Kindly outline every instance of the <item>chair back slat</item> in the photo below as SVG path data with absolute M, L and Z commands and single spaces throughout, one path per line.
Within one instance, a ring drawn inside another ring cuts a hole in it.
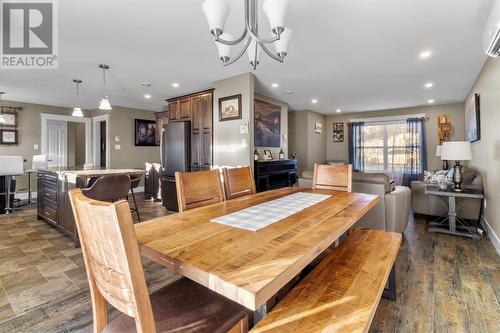
M 210 204 L 224 201 L 224 199 L 219 170 L 209 170 L 211 171 L 188 172 L 175 172 L 178 206 L 180 212 Z
M 312 189 L 322 189 L 352 192 L 352 165 L 321 165 L 316 163 L 314 166 L 313 181 Z
M 252 169 L 248 166 L 249 167 L 233 168 L 223 168 L 224 179 L 224 183 L 225 195 L 227 200 L 236 198 L 256 193 L 255 183 L 253 177 L 252 173 Z
M 148 291 L 141 262 L 139 249 L 128 201 L 122 201 L 111 203 L 93 200 L 83 195 L 81 189 L 74 189 L 69 192 L 70 199 L 81 244 L 90 286 L 94 310 L 94 326 L 102 328 L 106 325 L 101 322 L 108 319 L 105 314 L 96 314 L 96 310 L 104 311 L 102 305 L 104 300 L 111 304 L 117 309 L 135 319 L 138 332 L 155 332 L 156 330 Z

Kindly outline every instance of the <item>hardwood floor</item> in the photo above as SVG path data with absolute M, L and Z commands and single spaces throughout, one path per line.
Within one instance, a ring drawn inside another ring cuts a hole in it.
M 500 332 L 500 259 L 488 238 L 479 241 L 439 234 L 431 234 L 426 231 L 426 221 L 420 217 L 410 222 L 397 258 L 397 300 L 393 302 L 382 298 L 369 332 Z M 73 248 L 68 240 L 43 222 L 37 221 L 34 209 L 23 209 L 8 217 L 0 216 L 0 332 L 91 332 L 92 315 L 90 299 L 80 250 Z M 150 290 L 154 290 L 177 278 L 175 274 L 143 258 L 146 274 Z M 169 213 L 160 204 L 138 199 L 142 219 L 146 220 Z

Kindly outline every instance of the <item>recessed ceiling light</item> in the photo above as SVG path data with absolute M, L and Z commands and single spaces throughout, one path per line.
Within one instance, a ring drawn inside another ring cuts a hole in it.
M 172 83 L 172 87 L 177 88 L 179 87 L 179 84 L 177 83 Z
M 151 99 L 151 95 L 150 94 L 146 94 L 145 93 L 144 98 L 149 99 Z
M 427 51 L 422 51 L 419 55 L 419 57 L 423 59 L 427 59 L 427 58 L 431 57 L 432 53 L 431 51 L 425 50 Z
M 431 104 L 435 103 L 435 100 L 434 99 L 430 99 L 427 101 L 430 105 Z
M 314 104 L 317 104 L 318 102 L 318 100 L 316 99 L 312 99 L 312 101 L 310 101 Z
M 432 88 L 434 85 L 432 82 L 427 82 L 429 83 L 425 83 L 424 87 L 428 89 Z
M 277 83 L 273 83 L 272 86 L 274 88 L 278 88 L 279 86 L 279 84 Z
M 339 113 L 343 110 L 340 109 L 336 109 L 336 112 Z
M 293 92 L 288 90 L 288 91 L 283 92 L 288 95 L 294 94 L 293 93 Z
M 151 87 L 151 84 L 147 82 L 143 82 L 140 84 L 144 87 Z

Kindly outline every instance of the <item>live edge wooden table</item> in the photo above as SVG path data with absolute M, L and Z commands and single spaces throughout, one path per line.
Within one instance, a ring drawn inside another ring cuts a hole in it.
M 158 218 L 135 225 L 136 235 L 143 255 L 216 292 L 262 315 L 267 311 L 265 304 L 282 288 L 295 277 L 320 254 L 331 245 L 379 201 L 379 197 L 375 195 L 333 191 L 292 188 L 286 188 L 261 193 Z M 332 196 L 323 201 L 257 231 L 249 231 L 213 222 L 211 220 L 249 207 L 292 194 L 298 192 L 318 193 Z

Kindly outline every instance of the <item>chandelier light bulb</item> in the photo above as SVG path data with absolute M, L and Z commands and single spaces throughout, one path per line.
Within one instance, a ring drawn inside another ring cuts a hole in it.
M 267 17 L 271 27 L 272 31 L 276 34 L 282 31 L 285 27 L 285 19 L 286 13 L 290 5 L 290 0 L 266 0 L 263 4 L 263 10 Z
M 209 28 L 212 34 L 215 36 L 222 34 L 227 19 L 230 13 L 230 7 L 226 1 L 227 0 L 206 0 L 202 5 L 202 9 L 208 22 Z
M 232 47 L 232 45 L 227 45 L 217 41 L 215 41 L 218 51 L 219 57 L 222 61 L 224 63 L 228 61 L 229 61 L 231 53 Z M 231 34 L 227 33 L 223 33 L 219 36 L 225 40 L 233 40 L 234 37 Z
M 293 32 L 293 30 L 289 28 L 285 28 L 283 32 L 281 33 L 280 38 L 280 39 L 274 42 L 275 44 L 276 51 L 277 55 L 281 58 L 284 58 L 288 52 L 288 48 Z

